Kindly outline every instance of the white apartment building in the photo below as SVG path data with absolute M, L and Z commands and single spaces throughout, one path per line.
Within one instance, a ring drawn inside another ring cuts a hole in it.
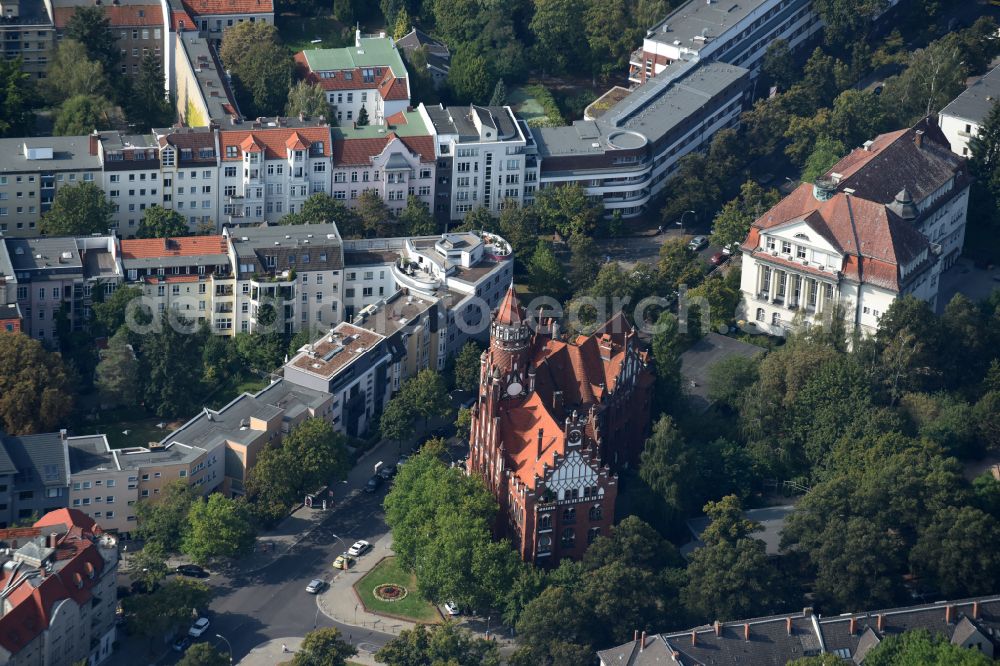
M 413 111 L 395 113 L 386 123 L 354 127 L 332 127 L 333 147 L 331 196 L 354 209 L 362 192 L 371 190 L 377 192 L 393 213 L 399 213 L 406 205 L 408 197 L 416 196 L 432 210 L 435 202 L 435 142 L 420 113 Z
M 218 133 L 207 128 L 187 129 L 158 130 L 155 137 L 155 143 L 159 150 L 162 198 L 158 205 L 168 210 L 173 210 L 185 217 L 192 232 L 216 231 L 223 197 L 222 189 L 219 185 L 220 166 L 219 161 Z
M 318 85 L 324 90 L 331 108 L 331 118 L 335 118 L 338 124 L 347 127 L 358 121 L 362 107 L 366 110 L 369 124 L 384 124 L 390 116 L 407 110 L 410 102 L 409 78 L 401 57 L 391 38 L 382 33 L 378 36 L 364 36 L 357 30 L 354 46 L 336 49 L 314 49 L 302 51 L 294 55 L 297 66 L 305 81 Z
M 639 85 L 668 70 L 673 63 L 715 60 L 741 66 L 751 71 L 753 78 L 769 43 L 782 38 L 794 49 L 821 29 L 822 21 L 812 10 L 810 0 L 691 0 L 675 10 L 647 32 L 641 47 L 631 54 L 629 80 Z
M 65 438 L 70 468 L 70 507 L 79 510 L 95 520 L 101 520 L 102 529 L 120 534 L 130 533 L 135 527 L 134 505 L 139 497 L 136 481 L 129 481 L 135 472 L 122 467 L 116 450 L 110 448 L 105 435 L 88 435 Z
M 222 189 L 222 221 L 237 225 L 276 222 L 286 214 L 297 212 L 312 193 L 329 192 L 332 143 L 330 128 L 327 124 L 278 118 L 248 122 L 233 122 L 220 131 L 221 166 L 222 172 L 219 185 Z
M 972 154 L 969 144 L 972 137 L 976 136 L 1000 97 L 1000 67 L 996 67 L 970 86 L 938 113 L 938 123 L 953 152 L 964 157 L 968 157 Z
M 438 176 L 435 212 L 454 220 L 463 219 L 465 214 L 476 208 L 485 207 L 497 215 L 507 201 L 523 205 L 528 187 L 534 192 L 534 183 L 527 183 L 526 172 L 534 172 L 531 168 L 526 169 L 526 150 L 529 140 L 525 125 L 517 121 L 510 107 L 485 107 L 472 105 L 464 107 L 427 106 L 421 103 L 418 110 L 426 126 L 434 132 Z
M 782 336 L 795 326 L 821 322 L 839 309 L 850 325 L 865 334 L 875 333 L 880 317 L 899 295 L 911 294 L 936 305 L 940 272 L 952 264 L 961 250 L 970 182 L 962 160 L 951 153 L 938 126 L 924 120 L 915 127 L 880 136 L 845 157 L 815 184 L 804 183 L 754 223 L 743 246 L 741 285 L 743 298 L 736 316 L 759 331 Z
M 105 131 L 98 134 L 98 149 L 104 170 L 104 192 L 115 207 L 113 226 L 123 235 L 133 235 L 137 229 L 147 208 L 160 205 L 163 199 L 160 169 L 160 151 L 153 136 L 124 135 L 114 131 Z M 214 190 L 214 182 L 206 182 L 209 191 Z M 207 198 L 211 202 L 212 195 L 208 193 Z

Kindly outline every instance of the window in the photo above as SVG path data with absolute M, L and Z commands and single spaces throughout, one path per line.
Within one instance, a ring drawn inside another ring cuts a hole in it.
M 765 312 L 763 308 L 758 308 L 756 312 L 756 320 L 761 322 L 765 321 Z
M 551 514 L 541 514 L 539 522 L 539 529 L 544 530 L 551 529 L 552 525 L 552 521 Z
M 576 508 L 569 507 L 563 510 L 562 519 L 562 523 L 574 523 L 576 516 Z
M 806 248 L 803 246 L 796 246 L 796 255 L 798 259 L 806 259 Z
M 114 503 L 115 501 L 115 497 L 113 496 L 106 496 L 105 498 L 105 502 L 109 504 Z
M 179 475 L 182 479 L 183 478 L 187 476 L 187 471 L 185 470 L 180 470 Z
M 113 479 L 108 479 L 106 483 L 106 487 L 111 488 L 111 487 L 115 487 L 116 483 L 117 482 Z
M 595 505 L 590 508 L 589 513 L 589 519 L 592 521 L 597 521 L 601 520 L 603 514 L 601 505 Z
M 560 544 L 562 548 L 572 548 L 575 544 L 575 532 L 573 528 L 565 528 L 561 534 L 560 540 Z
M 587 536 L 587 541 L 588 545 L 593 543 L 600 534 L 600 527 L 589 528 Z
M 782 241 L 781 246 L 781 252 L 784 254 L 791 254 L 791 243 L 788 241 Z
M 772 324 L 775 325 L 780 325 L 781 323 L 781 317 L 780 313 L 775 312 L 772 316 Z
M 539 537 L 537 550 L 539 554 L 548 553 L 551 551 L 551 547 L 552 541 L 551 537 L 544 535 Z

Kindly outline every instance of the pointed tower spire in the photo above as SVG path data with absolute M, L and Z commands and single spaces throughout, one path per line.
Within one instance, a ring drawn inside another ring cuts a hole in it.
M 498 308 L 495 323 L 507 326 L 518 326 L 525 322 L 525 314 L 519 302 L 514 286 L 512 281 Z

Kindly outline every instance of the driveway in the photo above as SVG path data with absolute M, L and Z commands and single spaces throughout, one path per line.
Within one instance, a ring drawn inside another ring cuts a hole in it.
M 985 299 L 995 290 L 1000 288 L 1000 266 L 989 269 L 976 268 L 971 260 L 961 257 L 956 264 L 940 275 L 937 305 L 937 311 L 939 315 L 956 294 L 960 293 L 975 302 Z

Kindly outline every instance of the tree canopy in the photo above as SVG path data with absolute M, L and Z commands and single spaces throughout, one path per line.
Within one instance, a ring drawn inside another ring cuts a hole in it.
M 154 205 L 144 211 L 136 232 L 137 238 L 167 238 L 187 235 L 189 230 L 186 220 L 180 213 Z
M 54 236 L 84 236 L 96 233 L 107 233 L 113 221 L 114 205 L 106 199 L 103 191 L 92 182 L 83 182 L 78 184 L 61 187 L 57 190 L 51 209 L 43 215 L 41 224 L 43 233 Z
M 5 432 L 16 435 L 52 432 L 58 429 L 72 410 L 74 402 L 71 380 L 65 368 L 60 354 L 47 351 L 39 341 L 22 334 L 2 331 L 0 335 L 0 424 Z
M 225 31 L 219 55 L 227 69 L 231 72 L 240 107 L 250 117 L 278 115 L 285 109 L 292 80 L 293 62 L 288 50 L 282 43 L 276 27 L 264 22 L 242 22 Z

